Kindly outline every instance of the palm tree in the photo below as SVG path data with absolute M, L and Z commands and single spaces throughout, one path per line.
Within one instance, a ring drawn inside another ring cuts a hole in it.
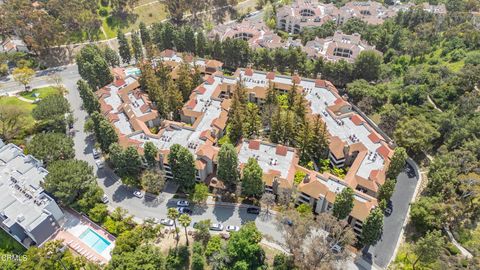
M 184 227 L 186 240 L 186 245 L 189 246 L 189 243 L 187 231 L 187 226 L 189 226 L 191 222 L 191 219 L 189 215 L 187 214 L 182 214 L 178 219 L 179 223 Z
M 174 221 L 174 225 L 177 236 L 176 237 L 178 243 L 179 236 L 177 228 L 176 221 L 179 216 L 179 213 L 177 209 L 175 208 L 169 208 L 168 211 L 167 216 L 168 218 L 173 220 Z

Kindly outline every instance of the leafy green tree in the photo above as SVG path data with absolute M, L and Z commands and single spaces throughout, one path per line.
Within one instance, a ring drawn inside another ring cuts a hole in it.
M 244 129 L 243 133 L 245 137 L 250 138 L 254 137 L 259 135 L 261 127 L 261 119 L 259 114 L 259 110 L 257 105 L 253 103 L 249 102 L 246 106 L 244 118 L 243 129 Z
M 101 150 L 107 153 L 109 152 L 109 148 L 111 144 L 118 141 L 118 136 L 115 130 L 108 120 L 104 116 L 97 112 L 95 112 L 90 116 L 93 121 L 93 127 L 95 135 L 97 141 L 100 145 Z
M 203 220 L 196 223 L 194 237 L 195 240 L 200 242 L 204 245 L 202 246 L 206 246 L 209 241 L 211 236 L 210 233 L 210 228 L 211 224 L 210 220 Z
M 220 236 L 219 235 L 215 235 L 211 237 L 206 247 L 205 254 L 207 258 L 211 256 L 215 253 L 219 252 L 222 248 L 222 240 Z
M 235 269 L 238 265 L 240 263 L 246 266 L 248 268 L 239 268 L 242 269 L 257 269 L 265 265 L 265 252 L 259 244 L 262 238 L 262 234 L 258 230 L 253 222 L 249 222 L 242 226 L 240 230 L 232 235 L 228 241 L 226 248 L 227 253 L 230 260 L 229 265 Z
M 176 233 L 176 238 L 178 242 L 179 239 L 179 235 L 177 227 L 177 219 L 178 219 L 180 215 L 177 209 L 175 208 L 168 208 L 167 217 L 172 220 L 174 221 L 174 225 Z
M 394 192 L 396 181 L 395 179 L 387 179 L 384 184 L 380 187 L 378 194 L 378 201 L 383 201 L 386 203 L 390 200 Z
M 187 228 L 190 224 L 191 223 L 191 219 L 189 215 L 187 214 L 183 214 L 179 216 L 178 220 L 181 226 L 182 225 L 184 227 L 184 231 L 186 240 L 186 245 L 189 246 L 189 241 L 188 237 Z
M 192 256 L 192 260 L 191 267 L 192 270 L 204 270 L 205 268 L 205 264 L 206 264 L 204 256 L 201 254 L 194 253 Z
M 444 240 L 441 235 L 440 231 L 437 230 L 433 231 L 427 232 L 427 234 L 416 242 L 413 248 L 413 250 L 417 258 L 412 265 L 412 269 L 416 269 L 417 262 L 423 264 L 421 265 L 427 264 L 434 263 L 440 256 L 442 252 L 442 248 L 444 247 Z
M 37 120 L 47 120 L 58 119 L 58 117 L 64 117 L 65 114 L 70 111 L 70 106 L 68 102 L 62 95 L 58 94 L 53 94 L 55 95 L 50 95 L 41 100 L 37 105 L 32 111 L 33 117 Z
M 409 118 L 404 118 L 398 125 L 395 131 L 394 136 L 398 145 L 399 145 L 416 154 L 421 152 L 430 150 L 432 146 L 432 141 L 439 137 L 440 135 L 436 128 L 425 119 Z
M 355 61 L 355 65 L 354 70 L 357 78 L 366 80 L 367 81 L 375 81 L 379 79 L 382 61 L 382 56 L 378 52 L 371 50 L 365 50 L 360 53 L 357 57 Z
M 397 177 L 400 173 L 404 169 L 406 161 L 408 157 L 405 148 L 401 147 L 396 147 L 394 151 L 394 153 L 389 164 L 387 172 L 386 177 L 390 179 L 396 179 Z
M 81 49 L 80 53 L 76 57 L 76 62 L 78 66 L 79 73 L 83 79 L 87 81 L 90 86 L 94 89 L 98 89 L 106 85 L 107 85 L 113 81 L 113 76 L 110 71 L 109 66 L 103 55 L 101 51 L 97 46 L 93 45 L 87 45 Z
M 83 80 L 79 80 L 78 82 L 77 80 L 77 85 L 79 92 L 80 96 L 82 99 L 84 108 L 85 108 L 88 114 L 91 114 L 96 111 L 100 113 L 100 104 L 97 97 L 89 85 Z
M 345 188 L 341 191 L 341 192 L 336 195 L 335 201 L 333 205 L 333 216 L 340 220 L 347 218 L 350 214 L 351 210 L 353 209 L 354 203 L 354 190 L 349 187 Z
M 128 64 L 129 64 L 131 60 L 131 56 L 130 45 L 126 37 L 122 31 L 118 29 L 117 36 L 119 47 L 119 53 L 123 63 Z
M 129 184 L 138 185 L 137 179 L 141 171 L 141 165 L 142 163 L 141 158 L 136 148 L 132 146 L 127 147 L 126 149 L 122 149 L 117 143 L 114 143 L 109 146 L 110 159 L 118 175 L 124 179 L 121 180 Z
M 73 255 L 69 249 L 63 250 L 62 247 L 63 245 L 61 240 L 47 241 L 42 247 L 32 247 L 25 252 L 26 259 L 22 261 L 17 269 L 21 270 L 34 269 L 52 269 L 56 270 L 67 269 L 72 269 L 76 270 L 85 269 L 94 269 L 94 264 L 86 262 L 83 258 Z
M 195 85 L 193 85 L 193 79 L 190 64 L 184 62 L 180 64 L 178 72 L 178 77 L 177 82 L 178 88 L 182 94 L 183 100 L 184 101 L 188 100 L 191 93 Z
M 54 161 L 71 159 L 75 157 L 74 144 L 72 138 L 60 133 L 41 133 L 37 134 L 28 142 L 27 147 L 29 154 L 30 154 L 43 161 L 47 165 Z
M 260 197 L 264 191 L 264 184 L 262 178 L 263 172 L 257 161 L 253 158 L 249 158 L 249 159 L 243 170 L 242 175 L 243 173 L 242 180 L 242 193 L 246 196 Z
M 208 186 L 202 183 L 199 183 L 195 185 L 193 194 L 192 195 L 192 201 L 196 203 L 201 203 L 199 204 L 205 203 L 208 197 Z
M 149 269 L 155 269 L 164 270 L 168 269 L 165 266 L 166 261 L 164 256 L 161 252 L 159 248 L 151 244 L 139 245 L 134 251 L 124 252 L 120 254 L 114 254 L 109 264 L 107 269 L 130 269 L 134 270 Z
M 106 204 L 100 203 L 96 203 L 95 206 L 88 211 L 88 215 L 90 219 L 97 223 L 103 223 L 103 222 L 108 215 L 108 209 Z
M 140 22 L 139 27 L 140 35 L 142 44 L 147 45 L 145 44 L 149 44 L 152 40 L 151 41 L 151 36 L 149 31 L 146 26 L 144 22 Z
M 163 174 L 151 170 L 147 170 L 145 171 L 144 171 L 141 177 L 141 182 L 142 188 L 146 190 L 146 191 L 154 194 L 158 194 L 162 191 L 165 184 L 165 179 L 163 175 Z
M 120 65 L 120 58 L 117 52 L 111 48 L 107 46 L 106 48 L 105 46 L 104 55 L 105 61 L 107 62 L 110 67 L 116 67 Z
M 199 30 L 196 34 L 196 41 L 195 39 L 196 44 L 195 47 L 196 51 L 196 55 L 200 57 L 204 57 L 206 52 L 207 42 L 204 34 L 203 31 Z
M 412 205 L 411 212 L 411 218 L 412 222 L 415 226 L 416 230 L 420 232 L 426 232 L 430 230 L 438 230 L 442 229 L 450 213 L 449 208 L 442 200 L 441 197 L 422 197 L 416 202 Z
M 149 141 L 144 144 L 144 157 L 147 162 L 149 167 L 151 168 L 155 168 L 157 163 L 156 159 L 158 154 L 158 150 L 154 143 L 153 143 Z
M 238 183 L 239 179 L 238 164 L 238 156 L 235 147 L 229 143 L 224 143 L 221 147 L 219 151 L 218 158 L 218 163 L 217 174 L 220 180 L 221 180 L 228 186 L 234 186 Z
M 143 59 L 144 55 L 143 52 L 143 48 L 141 40 L 137 32 L 133 32 L 131 37 L 133 54 L 136 62 L 138 63 L 139 61 Z
M 93 169 L 87 162 L 78 160 L 60 160 L 49 164 L 49 173 L 46 177 L 43 185 L 46 191 L 52 194 L 59 199 L 62 204 L 67 205 L 82 211 L 87 211 L 96 205 L 96 203 L 100 201 L 103 191 L 97 186 L 96 178 L 93 174 Z
M 294 263 L 292 259 L 288 256 L 282 253 L 278 254 L 276 254 L 273 261 L 273 270 L 285 270 L 294 269 Z
M 35 72 L 33 69 L 26 67 L 22 67 L 24 68 L 15 68 L 12 73 L 13 77 L 14 80 L 19 83 L 23 85 L 24 85 L 26 91 L 27 87 L 27 86 L 30 82 L 35 74 Z
M 196 46 L 195 34 L 192 28 L 188 25 L 186 25 L 183 29 L 184 35 L 183 39 L 185 40 L 185 51 L 191 53 L 195 53 L 196 51 L 195 45 Z
M 19 135 L 20 135 L 28 120 L 30 113 L 26 108 L 22 107 L 12 104 L 5 104 L 0 107 L 0 138 L 8 140 L 14 138 Z
M 171 168 L 173 176 L 173 180 L 178 184 L 185 190 L 192 188 L 195 182 L 195 167 L 194 158 L 192 154 L 188 150 L 188 149 L 178 144 L 174 144 L 170 149 L 168 157 L 169 164 Z
M 376 244 L 381 237 L 383 229 L 383 213 L 381 209 L 377 207 L 377 208 L 373 209 L 367 217 L 363 224 L 361 236 L 361 240 L 362 244 L 367 246 Z

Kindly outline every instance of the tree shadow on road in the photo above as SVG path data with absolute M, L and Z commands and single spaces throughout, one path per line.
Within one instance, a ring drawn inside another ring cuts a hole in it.
M 232 216 L 234 212 L 237 207 L 231 206 L 227 206 L 221 205 L 216 202 L 215 202 L 213 210 L 213 213 L 216 217 L 219 222 L 223 222 L 227 220 Z

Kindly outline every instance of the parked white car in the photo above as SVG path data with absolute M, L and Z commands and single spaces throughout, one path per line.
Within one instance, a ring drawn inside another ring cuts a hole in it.
M 179 200 L 181 201 L 177 201 L 177 206 L 182 207 L 188 207 L 190 205 L 188 201 L 184 200 Z
M 96 166 L 97 164 L 98 169 L 103 169 L 104 167 L 104 162 L 101 160 L 95 160 Z
M 223 231 L 224 228 L 222 224 L 218 223 L 215 223 L 211 225 L 210 230 L 217 231 Z
M 101 200 L 102 200 L 103 203 L 107 204 L 109 201 L 109 199 L 107 195 L 105 194 L 104 194 Z
M 172 226 L 174 225 L 174 221 L 170 219 L 166 218 L 162 219 L 160 219 L 160 224 L 162 224 L 166 226 Z
M 231 232 L 235 232 L 240 230 L 240 227 L 239 226 L 229 225 L 226 227 L 226 231 Z
M 142 192 L 137 190 L 138 191 L 134 191 L 133 194 L 135 197 L 142 198 L 143 197 L 143 193 Z

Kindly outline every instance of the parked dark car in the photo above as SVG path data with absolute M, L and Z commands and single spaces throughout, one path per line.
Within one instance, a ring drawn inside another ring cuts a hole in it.
M 253 207 L 249 207 L 248 209 L 247 207 L 247 213 L 254 214 L 258 214 L 260 213 L 260 209 L 258 208 Z

